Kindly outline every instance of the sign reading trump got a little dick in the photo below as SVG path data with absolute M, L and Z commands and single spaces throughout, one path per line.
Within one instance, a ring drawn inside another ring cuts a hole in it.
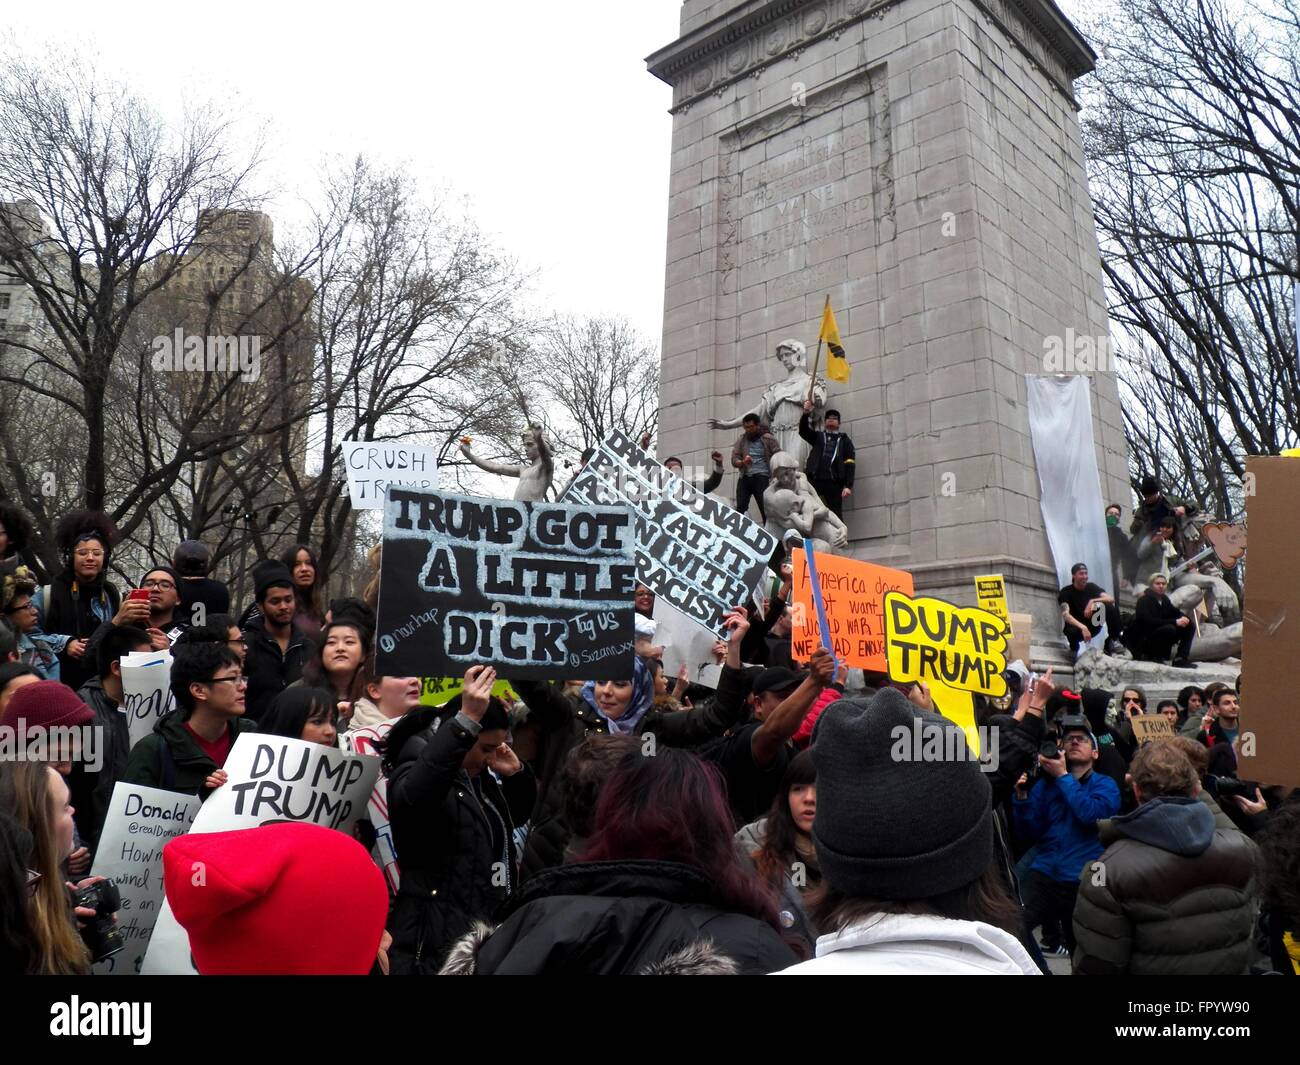
M 473 665 L 494 665 L 506 677 L 520 679 L 616 679 L 631 676 L 634 634 L 633 613 L 634 568 L 632 514 L 625 508 L 510 501 L 390 487 L 386 499 L 376 645 L 377 671 L 382 675 L 411 676 L 429 675 L 460 676 Z

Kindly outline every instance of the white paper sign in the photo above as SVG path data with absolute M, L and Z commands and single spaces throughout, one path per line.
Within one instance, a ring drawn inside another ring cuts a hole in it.
M 376 839 L 372 855 L 383 872 L 391 894 L 396 894 L 400 884 L 400 874 L 391 826 L 389 821 L 387 799 L 387 778 L 381 774 L 377 779 L 367 805 L 367 815 L 374 829 Z M 339 738 L 343 750 L 358 754 L 378 755 L 377 746 L 393 728 L 392 722 L 384 722 L 377 725 L 358 728 L 345 733 Z
M 212 794 L 195 817 L 190 833 L 218 832 L 257 827 L 265 823 L 285 820 L 309 822 L 351 833 L 357 819 L 364 816 L 380 770 L 379 757 L 353 754 L 308 741 L 248 732 L 238 736 L 223 767 L 229 780 Z M 190 960 L 188 937 L 164 902 L 141 972 L 146 975 L 183 975 L 196 973 Z
M 123 782 L 116 783 L 107 812 L 91 875 L 109 877 L 116 882 L 123 901 L 117 923 L 126 943 L 124 950 L 93 965 L 97 974 L 138 974 L 164 899 L 162 875 L 162 849 L 168 841 L 188 831 L 200 807 L 199 798 Z
M 341 449 L 353 509 L 383 509 L 386 489 L 389 485 L 438 490 L 439 485 L 438 468 L 435 450 L 425 446 L 388 442 L 363 441 L 343 443 Z
M 664 673 L 670 688 L 676 683 L 679 669 L 683 664 L 687 666 L 689 682 L 716 689 L 721 669 L 711 651 L 718 639 L 716 635 L 662 599 L 656 598 L 654 606 L 654 617 L 656 624 L 655 644 L 663 646 Z
M 176 706 L 170 687 L 170 675 L 173 658 L 167 651 L 151 652 L 135 652 L 122 656 L 120 660 L 124 693 L 123 710 L 127 717 L 130 742 L 132 746 L 151 733 L 159 719 Z

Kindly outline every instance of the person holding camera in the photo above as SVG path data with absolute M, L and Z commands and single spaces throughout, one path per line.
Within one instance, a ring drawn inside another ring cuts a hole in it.
M 1038 845 L 1028 876 L 1021 883 L 1026 933 L 1055 916 L 1064 924 L 1064 947 L 1052 953 L 1073 953 L 1074 943 L 1071 921 L 1079 888 L 1079 873 L 1103 853 L 1096 823 L 1121 811 L 1121 792 L 1113 779 L 1093 769 L 1100 752 L 1086 716 L 1069 714 L 1059 720 L 1060 747 L 1048 741 L 1038 755 L 1039 776 L 1030 790 L 1026 774 L 1018 781 L 1012 801 L 1013 828 L 1024 841 Z
M 67 784 L 51 765 L 37 761 L 0 761 L 0 814 L 9 816 L 31 840 L 26 873 L 28 947 L 26 965 L 30 975 L 88 975 L 91 963 L 122 949 L 122 937 L 114 919 L 121 900 L 112 881 L 93 876 L 73 883 L 64 878 L 64 864 L 74 845 L 73 809 Z
M 1082 873 L 1072 925 L 1078 945 L 1072 961 L 1075 974 L 1189 976 L 1245 974 L 1249 963 L 1256 902 L 1254 887 L 1257 852 L 1255 844 L 1236 828 L 1218 827 L 1212 809 L 1199 800 L 1200 784 L 1195 767 L 1179 747 L 1171 742 L 1151 742 L 1137 751 L 1130 769 L 1139 807 L 1131 813 L 1101 822 L 1098 836 L 1106 848 L 1097 862 Z

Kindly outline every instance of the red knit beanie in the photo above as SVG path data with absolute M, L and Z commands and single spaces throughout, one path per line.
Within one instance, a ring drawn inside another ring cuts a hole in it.
M 365 975 L 374 966 L 387 915 L 388 896 L 383 875 L 363 846 L 342 832 L 309 823 L 278 823 L 245 830 L 181 835 L 163 847 L 165 894 L 175 916 L 188 933 L 194 963 L 204 975 Z
M 12 696 L 0 721 L 0 726 L 18 727 L 20 719 L 25 722 L 25 728 L 29 731 L 37 727 L 76 726 L 87 724 L 94 719 L 94 712 L 68 686 L 56 681 L 44 680 L 20 687 Z

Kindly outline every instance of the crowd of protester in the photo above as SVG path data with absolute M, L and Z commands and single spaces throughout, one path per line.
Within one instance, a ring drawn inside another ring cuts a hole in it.
M 965 736 L 937 712 L 928 688 L 872 673 L 852 677 L 826 650 L 792 661 L 788 566 L 760 610 L 737 603 L 714 650 L 721 671 L 712 690 L 666 674 L 652 634 L 653 593 L 638 586 L 635 599 L 644 635 L 623 679 L 540 683 L 471 667 L 457 696 L 441 706 L 420 705 L 420 678 L 377 676 L 374 655 L 376 585 L 323 607 L 327 576 L 306 544 L 251 566 L 253 600 L 233 604 L 202 543 L 187 540 L 124 597 L 108 576 L 117 534 L 103 513 L 71 513 L 57 526 L 63 569 L 40 587 L 21 554 L 31 527 L 18 511 L 0 510 L 4 622 L 0 624 L 0 727 L 92 724 L 103 731 L 105 755 L 97 769 L 75 761 L 0 761 L 0 968 L 13 974 L 89 972 L 89 911 L 73 904 L 91 866 L 114 785 L 121 780 L 207 798 L 228 783 L 224 767 L 237 737 L 250 730 L 350 750 L 362 729 L 379 737 L 383 784 L 401 879 L 394 893 L 369 855 L 375 839 L 299 824 L 177 838 L 163 852 L 167 870 L 199 858 L 216 864 L 233 893 L 189 891 L 182 877 L 167 879 L 167 894 L 202 973 L 932 973 L 1049 974 L 1049 957 L 1069 955 L 1075 974 L 1300 974 L 1300 802 L 1284 789 L 1239 779 L 1236 749 L 1245 713 L 1240 685 L 1189 686 L 1150 710 L 1142 689 L 1072 691 L 1043 676 L 1008 671 L 1012 692 L 1002 703 L 975 698 L 990 749 L 968 758 Z M 132 747 L 122 711 L 124 654 L 170 649 L 173 710 Z M 900 757 L 899 733 L 941 734 L 955 758 Z M 299 933 L 302 910 L 333 898 L 330 945 Z M 1131 718 L 1163 713 L 1176 736 L 1139 743 Z M 1077 588 L 1080 626 L 1091 625 L 1096 597 L 1084 574 Z M 517 700 L 492 693 L 506 679 Z

